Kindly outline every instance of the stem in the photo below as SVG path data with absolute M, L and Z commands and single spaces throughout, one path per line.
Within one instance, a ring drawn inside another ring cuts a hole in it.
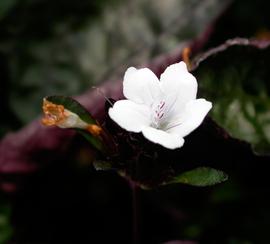
M 138 215 L 139 209 L 139 188 L 131 179 L 130 181 L 130 185 L 132 192 L 132 200 L 133 222 L 133 244 L 138 244 L 139 242 L 139 222 L 139 213 Z

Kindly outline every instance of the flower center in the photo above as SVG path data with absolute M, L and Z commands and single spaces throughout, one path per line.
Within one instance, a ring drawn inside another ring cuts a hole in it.
M 152 118 L 152 126 L 155 128 L 159 128 L 160 130 L 162 126 L 163 128 L 163 124 L 165 116 L 164 117 L 166 110 L 166 104 L 164 100 L 161 101 L 159 101 L 156 105 L 155 103 L 153 107 Z
M 152 121 L 151 126 L 154 128 L 159 129 L 165 131 L 167 131 L 179 125 L 183 122 L 184 118 L 181 109 L 176 111 L 174 109 L 176 98 L 175 96 L 167 96 L 165 99 L 163 98 L 156 101 L 152 106 L 152 110 L 151 119 Z
M 157 106 L 156 110 L 155 111 L 155 117 L 157 120 L 161 120 L 164 115 L 165 105 L 165 101 L 161 101 Z

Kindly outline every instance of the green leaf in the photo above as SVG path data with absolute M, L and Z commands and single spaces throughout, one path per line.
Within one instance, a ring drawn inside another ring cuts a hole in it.
M 216 48 L 209 50 L 196 60 L 201 60 L 198 67 L 195 71 L 195 75 L 198 80 L 201 96 L 209 100 L 213 103 L 213 108 L 209 114 L 224 128 L 228 131 L 231 136 L 249 142 L 257 153 L 270 153 L 270 71 L 269 67 L 270 53 L 270 47 L 266 45 L 263 46 L 252 42 L 246 39 L 235 39 Z
M 196 186 L 202 187 L 205 186 L 209 186 L 217 184 L 227 180 L 228 176 L 222 171 L 211 168 L 205 167 L 200 167 L 183 173 L 178 176 L 174 177 L 173 179 L 168 182 L 164 183 L 164 185 L 176 183 L 181 183 Z
M 99 138 L 95 137 L 88 132 L 80 129 L 74 129 L 78 132 L 95 148 L 102 152 L 106 151 L 105 150 L 104 144 L 103 143 Z
M 45 98 L 48 101 L 58 105 L 62 105 L 68 110 L 76 114 L 85 122 L 89 124 L 97 124 L 96 120 L 92 117 L 90 113 L 79 103 L 72 98 L 71 97 L 61 96 L 49 96 Z M 100 151 L 104 152 L 105 151 L 105 147 L 101 139 L 97 137 L 94 136 L 88 132 L 84 130 L 80 129 L 74 129 L 77 131 L 86 138 L 89 143 L 94 147 Z

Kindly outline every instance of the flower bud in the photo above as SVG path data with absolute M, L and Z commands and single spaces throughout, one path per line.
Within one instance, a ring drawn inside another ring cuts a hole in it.
M 53 125 L 57 126 L 61 128 L 73 128 L 84 129 L 88 131 L 94 136 L 98 136 L 102 132 L 102 128 L 100 126 L 93 124 L 89 124 L 85 122 L 76 114 L 67 109 L 62 105 L 58 105 L 51 102 L 45 99 L 43 101 L 43 111 L 45 116 L 42 120 L 42 124 L 46 126 L 53 126 Z

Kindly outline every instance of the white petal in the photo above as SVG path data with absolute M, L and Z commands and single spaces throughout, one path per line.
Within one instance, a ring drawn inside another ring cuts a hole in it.
M 172 107 L 171 112 L 172 117 L 178 114 L 184 107 L 188 101 L 196 99 L 197 89 L 198 86 L 196 78 L 192 74 L 188 72 L 185 62 L 181 62 L 176 64 L 170 65 L 164 72 L 161 76 L 160 81 L 160 87 L 167 97 L 169 96 L 173 98 L 174 102 Z
M 203 99 L 197 99 L 187 103 L 185 110 L 184 117 L 182 118 L 182 122 L 180 122 L 174 126 L 173 127 L 169 126 L 167 126 L 172 128 L 167 129 L 167 132 L 172 133 L 178 134 L 180 136 L 184 137 L 189 134 L 194 130 L 200 125 L 207 114 L 212 107 L 212 103 Z
M 142 131 L 143 135 L 149 140 L 153 142 L 161 145 L 169 149 L 174 149 L 182 147 L 182 146 L 184 143 L 184 139 L 176 134 L 170 134 L 161 130 L 156 129 L 152 127 L 144 127 Z
M 150 110 L 147 106 L 134 103 L 134 102 L 127 100 L 120 100 L 115 103 L 112 108 L 109 109 L 109 114 L 110 118 L 116 122 L 119 126 L 128 131 L 135 132 L 140 132 L 142 131 L 142 127 L 150 125 L 151 121 L 150 120 Z
M 145 104 L 151 106 L 151 105 L 157 96 L 158 97 L 160 93 L 159 81 L 155 74 L 149 69 L 148 68 L 138 69 L 131 67 L 126 72 L 124 78 L 123 86 L 123 90 L 124 96 L 128 99 L 133 101 L 137 103 Z

